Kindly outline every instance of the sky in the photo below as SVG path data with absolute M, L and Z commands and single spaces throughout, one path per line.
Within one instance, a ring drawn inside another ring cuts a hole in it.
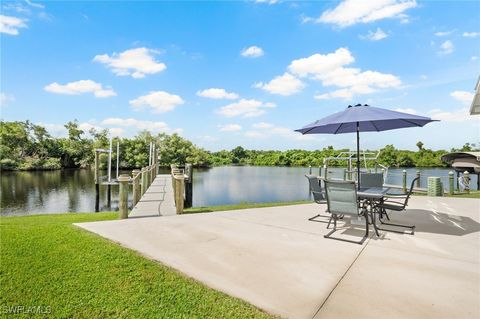
M 86 1 L 80 2 L 23 0 L 19 1 L 2 1 L 0 17 L 1 77 L 1 119 L 8 121 L 28 121 L 44 125 L 54 137 L 65 135 L 64 123 L 76 119 L 84 130 L 107 128 L 112 136 L 131 137 L 144 128 L 152 132 L 176 133 L 209 150 L 231 149 L 239 145 L 249 149 L 319 149 L 329 146 L 355 149 L 354 134 L 324 135 L 301 135 L 293 130 L 358 103 L 427 116 L 440 120 L 424 127 L 361 134 L 361 148 L 378 149 L 389 143 L 400 149 L 416 149 L 416 143 L 421 140 L 427 148 L 446 149 L 480 141 L 480 116 L 470 116 L 468 111 L 480 72 L 480 1 L 355 0 L 333 1 L 192 1 L 168 2 Z

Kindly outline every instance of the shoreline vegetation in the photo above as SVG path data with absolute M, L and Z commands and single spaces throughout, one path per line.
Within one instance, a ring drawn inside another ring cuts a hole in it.
M 120 169 L 130 169 L 143 167 L 148 164 L 148 146 L 151 141 L 159 144 L 160 166 L 169 168 L 171 164 L 182 165 L 186 163 L 191 163 L 196 167 L 207 167 L 227 165 L 280 166 L 310 166 L 315 167 L 322 166 L 324 158 L 335 156 L 348 149 L 335 149 L 331 146 L 326 146 L 321 149 L 311 151 L 296 149 L 284 151 L 270 150 L 249 150 L 239 146 L 231 150 L 224 150 L 213 152 L 200 148 L 188 140 L 176 134 L 169 135 L 164 133 L 152 135 L 147 131 L 143 131 L 131 138 L 115 138 L 112 143 L 120 142 Z M 66 168 L 87 168 L 92 166 L 94 162 L 94 149 L 99 148 L 105 149 L 109 148 L 108 130 L 91 129 L 87 132 L 81 129 L 78 121 L 71 121 L 64 125 L 67 132 L 67 137 L 54 137 L 50 135 L 45 127 L 28 122 L 16 122 L 0 121 L 0 170 L 54 170 Z M 379 163 L 389 167 L 448 167 L 447 163 L 441 161 L 440 157 L 449 152 L 445 150 L 433 150 L 425 148 L 422 142 L 417 142 L 418 151 L 402 150 L 397 149 L 392 145 L 387 145 L 380 150 Z M 452 148 L 450 151 L 475 151 L 480 149 L 474 144 L 466 143 L 459 149 Z M 100 168 L 105 170 L 107 161 L 107 154 L 101 154 Z M 331 166 L 340 166 L 346 163 L 330 161 Z M 116 146 L 112 158 L 116 159 Z

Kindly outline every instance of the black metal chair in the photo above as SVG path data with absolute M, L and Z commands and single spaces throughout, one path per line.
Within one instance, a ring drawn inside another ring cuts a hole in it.
M 334 225 L 333 230 L 323 236 L 326 238 L 362 244 L 368 236 L 369 231 L 368 212 L 364 207 L 359 207 L 357 197 L 357 188 L 354 181 L 340 181 L 326 180 L 325 185 L 328 211 L 332 216 Z M 337 218 L 338 220 L 340 216 L 344 216 L 348 215 L 354 217 L 363 216 L 365 219 L 365 223 L 366 231 L 364 237 L 359 241 L 354 241 L 330 236 L 336 231 Z
M 379 219 L 380 223 L 384 225 L 406 228 L 411 229 L 411 233 L 413 236 L 415 229 L 415 225 L 403 225 L 399 224 L 387 223 L 382 220 L 382 215 L 387 213 L 385 212 L 388 210 L 400 212 L 405 211 L 408 204 L 409 199 L 413 192 L 414 186 L 419 177 L 416 177 L 411 183 L 410 188 L 407 194 L 401 195 L 387 195 L 386 199 L 377 204 L 376 208 L 380 210 Z M 376 227 L 382 230 L 396 232 L 401 233 L 405 232 L 387 229 L 383 229 Z
M 384 183 L 384 178 L 383 173 L 371 173 L 361 172 L 360 175 L 361 188 L 369 188 L 373 187 L 378 188 L 382 188 Z M 385 211 L 380 211 L 381 217 L 386 216 L 389 221 L 390 219 L 388 215 Z
M 383 173 L 360 173 L 360 181 L 361 187 L 383 187 L 384 180 Z
M 308 175 L 308 174 L 304 176 L 308 179 L 309 185 L 309 190 L 311 193 L 313 197 L 315 203 L 320 204 L 326 204 L 325 192 L 322 189 L 322 179 L 317 176 L 313 175 Z M 319 222 L 328 223 L 328 224 L 327 228 L 329 226 L 332 219 L 331 214 L 330 216 L 326 215 L 318 214 L 310 218 L 307 220 Z M 328 221 L 317 220 L 318 217 L 323 217 L 328 218 Z

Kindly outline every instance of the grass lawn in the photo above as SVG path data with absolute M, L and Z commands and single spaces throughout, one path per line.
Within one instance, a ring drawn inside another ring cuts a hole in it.
M 76 227 L 71 223 L 117 219 L 117 213 L 102 213 L 47 215 L 20 217 L 5 217 L 0 219 L 0 317 L 28 318 L 33 317 L 64 318 L 244 318 L 271 318 L 271 316 L 247 303 L 214 290 L 167 267 L 156 262 L 149 260 L 130 250 Z M 14 306 L 35 307 L 43 306 L 42 310 L 50 309 L 51 313 L 34 315 L 26 313 L 14 316 L 6 314 L 8 307 Z
M 282 206 L 296 205 L 303 204 L 312 203 L 312 201 L 292 201 L 290 202 L 281 202 L 259 203 L 243 203 L 231 205 L 212 206 L 206 207 L 194 207 L 185 209 L 183 213 L 200 213 L 209 212 L 222 211 L 235 210 L 253 208 L 271 207 Z

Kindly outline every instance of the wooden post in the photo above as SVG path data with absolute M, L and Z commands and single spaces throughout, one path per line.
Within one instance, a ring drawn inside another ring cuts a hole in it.
M 318 172 L 318 176 L 322 176 L 321 167 L 320 165 L 319 167 L 318 170 L 319 168 Z
M 119 185 L 119 219 L 124 219 L 128 218 L 128 193 L 129 187 L 128 183 L 130 179 L 131 178 L 127 175 L 121 174 L 118 179 Z
M 109 183 L 107 186 L 107 205 L 110 209 L 111 205 L 111 186 Z
M 181 214 L 183 213 L 184 205 L 184 176 L 182 175 L 175 175 L 174 177 L 176 186 L 175 187 L 175 200 L 176 212 L 177 214 Z
M 449 194 L 452 195 L 454 194 L 454 173 L 453 171 L 449 171 L 448 176 L 449 174 Z
M 147 172 L 146 168 L 143 168 L 141 171 L 141 195 L 142 197 L 145 193 L 147 188 L 148 188 L 147 181 Z
M 312 167 L 313 166 L 309 165 L 309 175 L 313 174 L 312 173 Z
M 404 169 L 402 172 L 402 189 L 405 194 L 407 191 L 407 171 Z
M 346 169 L 342 169 L 343 173 L 343 180 L 345 181 L 347 178 L 347 173 Z
M 193 165 L 191 164 L 186 164 L 185 167 L 185 173 L 187 176 L 185 183 L 185 207 L 188 208 L 192 207 L 193 201 Z
M 421 177 L 420 172 L 418 169 L 416 172 L 416 177 L 418 177 L 417 182 L 416 180 L 416 185 L 419 189 L 420 185 L 420 175 Z
M 99 154 L 98 150 L 95 150 L 95 154 L 94 171 L 95 191 L 95 212 L 98 212 L 99 210 L 99 196 L 100 190 L 99 171 Z
M 469 193 L 470 191 L 470 178 L 469 173 L 470 172 L 466 171 L 463 173 L 463 177 L 465 188 L 466 189 L 464 189 L 466 193 Z
M 133 181 L 132 179 L 133 185 L 132 183 L 133 188 L 132 193 L 132 203 L 133 207 L 137 204 L 140 199 L 141 193 L 139 177 L 138 175 L 142 172 L 139 170 L 134 170 L 132 171 L 132 175 Z

